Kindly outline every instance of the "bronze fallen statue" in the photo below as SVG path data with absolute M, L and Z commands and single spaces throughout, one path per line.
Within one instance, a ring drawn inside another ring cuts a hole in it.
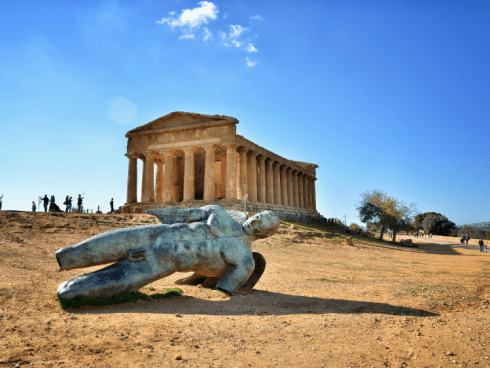
M 57 292 L 59 299 L 70 299 L 80 296 L 91 298 L 101 296 L 109 297 L 124 292 L 132 292 L 154 281 L 178 272 L 196 272 L 193 276 L 180 280 L 180 284 L 193 284 L 204 283 L 204 286 L 215 287 L 232 295 L 242 286 L 253 287 L 260 278 L 265 268 L 265 259 L 258 253 L 252 253 L 251 244 L 255 239 L 270 236 L 277 232 L 280 224 L 278 217 L 270 211 L 264 211 L 246 220 L 246 213 L 229 211 L 215 204 L 198 208 L 178 209 L 179 214 L 185 213 L 188 223 L 180 223 L 142 226 L 111 231 L 95 236 L 76 245 L 65 247 L 55 253 L 61 271 L 71 269 L 114 263 L 100 270 L 74 278 L 61 284 Z M 168 213 L 177 209 L 160 209 L 146 211 L 168 222 Z

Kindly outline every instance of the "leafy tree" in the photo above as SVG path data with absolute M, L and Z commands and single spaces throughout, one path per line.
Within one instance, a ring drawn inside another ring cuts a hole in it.
M 434 214 L 425 218 L 422 223 L 422 227 L 428 232 L 433 234 L 438 235 L 448 236 L 452 230 L 456 228 L 456 224 L 448 220 L 445 216 L 438 214 Z
M 355 231 L 361 228 L 360 227 L 359 225 L 355 223 L 351 223 L 349 227 L 349 229 Z
M 433 215 L 443 216 L 441 214 L 434 212 L 425 212 L 427 213 L 417 214 L 414 218 L 414 225 L 415 229 L 419 230 L 420 229 L 423 227 L 422 224 L 425 219 Z
M 373 232 L 380 229 L 381 228 L 378 224 L 371 222 L 368 221 L 366 224 L 366 229 L 369 231 L 373 231 Z
M 463 228 L 459 229 L 457 234 L 458 236 L 467 235 L 472 239 L 478 239 L 482 238 L 484 239 L 486 238 L 486 234 L 485 230 L 480 229 L 476 229 L 469 225 L 465 225 Z
M 368 223 L 373 223 L 381 227 L 380 241 L 381 239 L 382 241 L 384 232 L 389 228 L 393 231 L 393 237 L 392 241 L 396 242 L 396 232 L 413 228 L 413 219 L 412 217 L 415 211 L 415 203 L 408 206 L 379 190 L 371 191 L 373 192 L 368 191 L 360 195 L 362 198 L 357 207 L 361 221 Z

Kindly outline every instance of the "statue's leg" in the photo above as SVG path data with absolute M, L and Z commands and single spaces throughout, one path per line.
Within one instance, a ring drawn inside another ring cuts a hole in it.
M 255 265 L 254 270 L 246 282 L 240 287 L 245 288 L 253 288 L 260 279 L 265 270 L 266 264 L 265 258 L 261 254 L 257 252 L 252 253 L 254 259 Z M 216 277 L 208 277 L 203 281 L 198 283 L 202 283 L 203 287 L 210 288 L 215 288 L 217 285 L 220 279 Z M 199 275 L 201 277 L 205 277 L 200 275 Z
M 228 270 L 220 279 L 216 287 L 216 288 L 226 292 L 233 296 L 236 292 L 236 290 L 246 282 L 252 273 L 254 269 L 254 261 L 253 257 L 251 253 L 248 253 L 237 259 L 235 254 L 229 255 L 229 259 L 227 259 L 227 254 L 224 254 L 225 259 L 230 265 Z
M 84 275 L 75 278 L 65 282 L 60 285 L 57 292 L 59 298 L 64 299 L 70 299 L 79 296 L 90 298 L 101 296 L 105 296 L 109 297 L 124 292 L 132 292 L 156 280 L 169 275 L 175 271 L 170 263 L 166 268 L 162 269 L 161 265 L 158 267 L 153 266 L 144 259 L 140 260 L 131 256 L 116 263 L 97 271 Z
M 255 267 L 253 272 L 247 281 L 241 286 L 244 288 L 253 288 L 260 279 L 262 275 L 264 272 L 266 266 L 266 262 L 265 258 L 261 254 L 257 252 L 253 252 L 253 256 L 255 263 Z

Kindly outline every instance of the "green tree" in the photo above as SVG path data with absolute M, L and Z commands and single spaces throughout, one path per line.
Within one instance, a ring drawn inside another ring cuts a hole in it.
M 383 239 L 384 232 L 388 229 L 393 230 L 393 237 L 392 241 L 395 242 L 397 232 L 404 230 L 409 230 L 413 228 L 413 215 L 416 210 L 416 205 L 412 204 L 408 206 L 394 198 L 389 196 L 385 192 L 378 190 L 373 190 L 361 194 L 361 200 L 357 207 L 361 221 L 366 223 L 370 222 L 381 227 L 380 241 Z
M 353 231 L 357 231 L 360 227 L 359 225 L 355 223 L 351 223 L 349 226 L 349 229 Z
M 484 230 L 480 229 L 476 229 L 469 225 L 465 225 L 465 226 L 459 229 L 457 234 L 459 235 L 457 236 L 467 235 L 472 239 L 478 239 L 482 238 L 485 239 L 486 237 L 486 233 Z
M 427 213 L 417 214 L 414 218 L 414 226 L 416 230 L 418 230 L 422 228 L 422 224 L 425 219 L 433 215 L 442 216 L 441 214 L 434 212 L 425 212 Z
M 448 220 L 445 216 L 438 214 L 434 215 L 431 215 L 425 218 L 422 223 L 422 227 L 430 233 L 437 235 L 448 236 L 456 226 L 454 222 Z

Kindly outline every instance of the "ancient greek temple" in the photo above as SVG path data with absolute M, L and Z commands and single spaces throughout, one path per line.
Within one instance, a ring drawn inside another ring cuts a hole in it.
M 316 208 L 315 186 L 317 165 L 309 163 L 294 161 L 282 157 L 236 134 L 236 126 L 239 122 L 233 117 L 182 112 L 174 112 L 127 132 L 127 156 L 129 160 L 127 202 L 121 210 L 126 213 L 139 213 L 149 208 L 201 206 L 207 204 L 218 204 L 227 208 L 242 208 L 246 196 L 249 211 L 261 211 L 265 209 L 302 213 L 311 216 L 318 215 Z M 140 202 L 138 202 L 138 161 L 143 165 L 143 169 Z

